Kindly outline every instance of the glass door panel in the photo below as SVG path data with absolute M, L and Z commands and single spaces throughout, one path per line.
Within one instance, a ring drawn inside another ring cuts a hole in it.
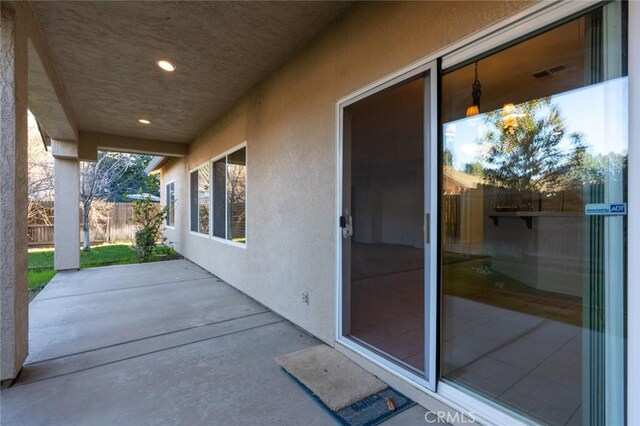
M 611 2 L 604 7 L 442 76 L 443 153 L 441 207 L 442 275 L 441 377 L 451 384 L 545 424 L 624 424 L 624 308 L 626 257 L 624 207 L 611 208 L 612 215 L 597 214 L 612 205 L 625 206 L 628 126 L 624 4 Z M 480 83 L 481 96 L 470 96 L 475 80 Z

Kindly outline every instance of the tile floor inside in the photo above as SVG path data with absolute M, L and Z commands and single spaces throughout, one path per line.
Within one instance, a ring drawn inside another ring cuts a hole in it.
M 442 303 L 443 327 L 441 331 L 440 370 L 443 378 L 545 423 L 556 425 L 582 425 L 582 298 L 535 289 L 491 269 L 489 259 L 467 258 L 451 255 L 444 258 L 443 274 L 446 278 Z M 423 251 L 415 248 L 385 244 L 354 244 L 352 248 L 351 327 L 352 336 L 418 373 L 424 369 L 424 296 L 422 260 Z

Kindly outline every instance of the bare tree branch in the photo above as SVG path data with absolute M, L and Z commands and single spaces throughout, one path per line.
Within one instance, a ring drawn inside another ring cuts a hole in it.
M 52 209 L 51 202 L 53 198 L 54 183 L 53 176 L 53 159 L 50 153 L 46 151 L 39 132 L 35 118 L 29 113 L 28 126 L 28 157 L 27 161 L 28 173 L 28 223 L 33 224 L 44 224 L 51 225 Z
M 123 176 L 127 171 L 133 159 L 134 154 L 114 153 L 106 153 L 100 152 L 98 158 L 98 162 L 85 162 L 81 163 L 80 172 L 80 196 L 83 208 L 83 212 L 82 216 L 83 220 L 83 249 L 87 252 L 90 248 L 90 230 L 92 205 L 95 199 L 108 199 L 115 182 Z

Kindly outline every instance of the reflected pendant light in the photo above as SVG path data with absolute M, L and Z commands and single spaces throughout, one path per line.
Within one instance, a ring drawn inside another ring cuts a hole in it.
M 479 114 L 481 90 L 481 84 L 478 78 L 478 61 L 475 64 L 475 79 L 472 85 L 472 94 L 471 92 L 472 100 L 472 105 L 468 107 L 466 113 L 466 117 L 471 117 Z
M 518 125 L 517 119 L 523 115 L 519 113 L 518 108 L 512 103 L 508 103 L 503 105 L 502 112 L 503 123 L 504 127 L 510 134 L 514 134 L 515 129 Z

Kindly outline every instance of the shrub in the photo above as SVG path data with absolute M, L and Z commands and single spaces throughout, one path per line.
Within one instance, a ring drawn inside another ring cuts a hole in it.
M 156 244 L 160 240 L 164 240 L 161 233 L 163 229 L 163 224 L 166 218 L 167 212 L 167 208 L 161 208 L 147 197 L 142 199 L 135 200 L 133 208 L 133 223 L 138 229 L 135 234 L 135 242 L 134 249 L 140 262 L 147 262 L 151 257 Z
M 163 244 L 161 245 L 157 245 L 152 253 L 157 256 L 161 256 L 167 259 L 179 258 L 180 256 L 175 250 L 174 248 L 169 245 Z

